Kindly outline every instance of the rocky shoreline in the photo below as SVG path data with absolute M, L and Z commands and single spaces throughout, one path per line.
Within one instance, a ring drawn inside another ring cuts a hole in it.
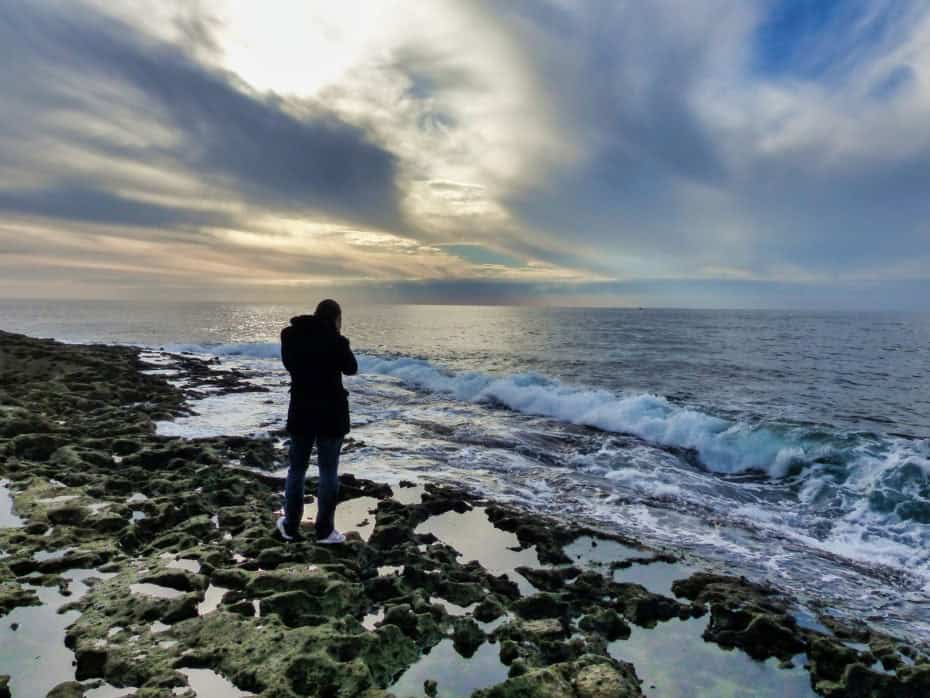
M 435 484 L 414 482 L 396 488 L 343 474 L 340 511 L 354 529 L 345 545 L 283 544 L 273 536 L 274 511 L 280 507 L 282 449 L 277 440 L 229 437 L 189 440 L 155 435 L 155 422 L 189 413 L 188 399 L 203 390 L 230 392 L 254 389 L 240 376 L 190 356 L 172 356 L 173 367 L 189 379 L 183 390 L 168 382 L 134 347 L 70 345 L 0 332 L 0 638 L 0 696 L 368 696 L 474 695 L 480 698 L 555 696 L 586 698 L 675 694 L 674 673 L 693 672 L 693 695 L 723 695 L 720 683 L 702 690 L 701 665 L 708 657 L 746 667 L 748 679 L 728 674 L 731 695 L 930 696 L 930 660 L 923 650 L 868 628 L 801 614 L 789 599 L 744 579 L 711 573 L 625 538 L 561 523 Z M 679 654 L 681 667 L 641 650 L 647 646 Z M 37 668 L 31 643 L 59 658 Z

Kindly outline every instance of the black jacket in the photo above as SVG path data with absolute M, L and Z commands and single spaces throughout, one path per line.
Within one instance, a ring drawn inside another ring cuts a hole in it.
M 342 375 L 355 375 L 358 367 L 347 338 L 338 333 L 331 322 L 309 315 L 301 315 L 291 319 L 291 324 L 281 331 L 281 344 L 282 360 L 291 377 L 291 389 L 287 428 L 290 433 L 331 437 L 344 436 L 350 429 L 348 394 L 342 384 Z

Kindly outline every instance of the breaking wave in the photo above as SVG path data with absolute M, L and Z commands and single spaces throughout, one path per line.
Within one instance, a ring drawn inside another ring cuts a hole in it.
M 870 498 L 874 509 L 897 514 L 903 519 L 930 520 L 930 502 L 920 494 L 930 478 L 930 444 L 925 440 L 883 437 L 867 434 L 847 434 L 783 424 L 752 424 L 720 418 L 693 408 L 674 404 L 662 396 L 650 394 L 619 395 L 603 390 L 570 385 L 531 372 L 500 377 L 479 373 L 448 373 L 421 359 L 364 357 L 361 361 L 362 370 L 396 377 L 408 385 L 469 401 L 496 403 L 520 412 L 598 428 L 605 431 L 632 435 L 663 446 L 694 451 L 703 467 L 717 474 L 734 474 L 756 470 L 774 478 L 808 470 L 821 476 L 818 487 L 809 486 L 805 494 L 813 499 L 823 492 L 824 482 L 842 481 L 845 489 Z
M 813 500 L 822 492 L 813 484 L 837 479 L 873 500 L 873 508 L 888 512 L 897 511 L 906 519 L 930 518 L 930 505 L 920 494 L 930 478 L 930 444 L 925 440 L 845 433 L 780 423 L 753 424 L 721 418 L 694 408 L 673 403 L 659 394 L 619 394 L 601 389 L 569 384 L 533 372 L 499 376 L 478 372 L 450 372 L 423 359 L 408 357 L 383 357 L 359 354 L 360 371 L 392 377 L 411 387 L 470 402 L 498 405 L 527 414 L 634 436 L 665 447 L 692 451 L 705 469 L 720 474 L 736 474 L 754 471 L 778 478 L 808 470 L 821 476 L 807 484 L 802 495 Z M 272 360 L 280 355 L 279 343 L 229 343 L 210 345 L 173 345 L 170 350 Z

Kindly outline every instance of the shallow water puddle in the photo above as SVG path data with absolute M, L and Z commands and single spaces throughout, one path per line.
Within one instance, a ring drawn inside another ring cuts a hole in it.
M 496 528 L 488 518 L 484 507 L 477 507 L 462 514 L 452 511 L 430 518 L 415 529 L 416 534 L 431 533 L 440 540 L 456 549 L 461 554 L 460 561 L 464 563 L 475 560 L 494 575 L 505 574 L 518 585 L 521 594 L 525 596 L 536 593 L 537 589 L 532 584 L 516 571 L 517 567 L 523 566 L 535 568 L 543 567 L 539 560 L 535 547 L 519 550 L 520 543 L 515 534 Z
M 181 569 L 196 574 L 200 573 L 201 564 L 198 560 L 189 558 L 176 558 L 168 562 L 167 567 L 174 569 Z
M 876 673 L 883 674 L 889 676 L 896 676 L 896 669 L 886 669 L 880 660 L 876 659 L 870 667 L 870 670 Z
M 184 596 L 185 592 L 159 585 L 150 583 L 134 583 L 129 586 L 131 593 L 138 594 L 155 598 L 172 599 Z
M 68 570 L 61 575 L 70 580 L 71 596 L 63 596 L 57 587 L 34 587 L 42 605 L 16 608 L 4 617 L 0 626 L 0 674 L 11 675 L 10 684 L 12 696 L 43 696 L 57 684 L 74 679 L 73 654 L 64 644 L 65 629 L 81 615 L 76 611 L 59 614 L 58 609 L 63 605 L 80 599 L 88 590 L 85 580 L 93 577 L 104 579 L 113 576 L 92 570 Z M 11 629 L 13 624 L 18 624 L 17 630 Z
M 674 581 L 688 578 L 699 569 L 682 563 L 658 561 L 656 562 L 634 564 L 627 568 L 617 568 L 613 574 L 613 579 L 618 582 L 640 584 L 652 593 L 674 598 L 676 596 L 671 589 Z
M 64 558 L 69 553 L 76 549 L 72 547 L 62 549 L 53 551 L 38 551 L 33 554 L 33 559 L 39 562 L 51 560 L 58 560 Z
M 471 695 L 472 692 L 495 685 L 507 679 L 509 668 L 500 662 L 498 644 L 483 643 L 471 658 L 464 658 L 455 650 L 451 639 L 444 639 L 405 671 L 387 690 L 399 696 L 423 695 L 424 680 L 432 679 L 438 682 L 438 697 L 443 698 L 458 698 Z
M 793 669 L 780 669 L 775 658 L 760 663 L 739 650 L 724 650 L 717 645 L 703 641 L 702 634 L 709 620 L 705 617 L 683 621 L 675 619 L 660 623 L 653 629 L 649 630 L 633 626 L 630 638 L 610 643 L 607 650 L 615 659 L 632 662 L 639 678 L 643 680 L 642 691 L 649 698 L 699 698 L 703 697 L 758 698 L 815 698 L 809 675 L 803 668 L 803 656 L 795 658 Z
M 379 499 L 372 497 L 360 497 L 340 502 L 337 506 L 335 514 L 335 528 L 343 533 L 353 531 L 357 532 L 364 542 L 368 540 L 374 528 L 375 522 L 375 514 L 371 513 L 378 507 Z M 302 524 L 306 526 L 314 523 L 317 511 L 317 502 L 315 501 L 305 506 Z
M 897 653 L 898 658 L 905 664 L 909 666 L 913 666 L 917 663 L 914 659 L 898 651 Z
M 417 485 L 413 487 L 402 487 L 399 485 L 392 485 L 391 488 L 393 493 L 392 498 L 399 503 L 405 505 L 419 504 L 422 500 L 422 496 L 426 489 L 421 485 Z
M 93 688 L 85 688 L 83 692 L 84 698 L 123 698 L 126 696 L 132 696 L 136 695 L 136 688 L 130 687 L 118 688 L 108 684 L 103 684 Z
M 842 644 L 851 649 L 859 653 L 865 653 L 870 651 L 870 647 L 868 643 L 857 642 L 853 641 L 845 640 L 841 640 Z
M 489 621 L 481 621 L 474 619 L 481 630 L 486 634 L 491 633 L 499 627 L 514 619 L 512 615 L 505 613 L 496 619 Z
M 143 370 L 140 372 L 147 375 L 168 377 L 169 376 L 180 376 L 182 372 L 178 369 L 168 368 L 162 368 L 160 369 L 149 369 Z
M 597 538 L 590 536 L 581 536 L 563 547 L 563 552 L 572 560 L 573 564 L 579 564 L 583 566 L 605 567 L 616 561 L 645 556 L 644 551 L 609 539 Z
M 228 680 L 210 669 L 188 668 L 180 668 L 179 672 L 185 675 L 189 685 L 194 691 L 198 698 L 239 698 L 256 695 L 239 689 Z
M 366 614 L 361 622 L 366 629 L 373 632 L 376 628 L 376 625 L 383 620 L 385 614 L 385 610 L 383 607 L 372 613 Z
M 378 576 L 394 576 L 402 574 L 404 569 L 403 565 L 398 566 L 388 565 L 377 567 L 377 572 Z
M 0 528 L 8 528 L 19 527 L 23 525 L 23 520 L 14 513 L 13 506 L 13 499 L 8 488 L 8 481 L 0 481 Z
M 817 615 L 812 610 L 805 606 L 799 605 L 796 609 L 793 615 L 796 622 L 799 627 L 821 633 L 830 637 L 834 636 L 834 632 L 828 627 L 818 620 Z
M 440 597 L 434 596 L 429 597 L 429 604 L 437 604 L 445 607 L 447 613 L 451 616 L 462 617 L 470 615 L 478 605 L 478 602 L 473 603 L 466 607 L 459 605 Z
M 202 616 L 215 611 L 218 607 L 223 597 L 230 589 L 210 584 L 205 592 L 204 600 L 198 604 L 198 614 Z

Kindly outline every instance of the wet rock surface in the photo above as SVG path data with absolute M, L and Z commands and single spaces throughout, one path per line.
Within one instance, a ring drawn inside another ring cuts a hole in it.
M 285 545 L 274 534 L 275 512 L 281 505 L 283 451 L 279 440 L 229 437 L 189 440 L 156 435 L 153 422 L 191 413 L 186 399 L 206 390 L 234 392 L 252 389 L 246 378 L 189 355 L 165 359 L 188 378 L 182 389 L 153 374 L 137 348 L 65 345 L 0 332 L 0 481 L 12 500 L 16 521 L 0 528 L 0 613 L 5 633 L 30 633 L 28 619 L 10 629 L 9 617 L 54 601 L 69 616 L 58 641 L 68 654 L 68 680 L 45 686 L 17 684 L 17 668 L 0 665 L 0 695 L 78 695 L 100 683 L 139 696 L 201 695 L 326 696 L 572 696 L 579 698 L 652 695 L 633 665 L 609 650 L 666 624 L 707 619 L 703 640 L 761 660 L 807 663 L 811 689 L 825 696 L 930 696 L 930 663 L 921 651 L 863 627 L 845 627 L 825 618 L 822 631 L 798 625 L 789 600 L 744 579 L 699 572 L 671 584 L 674 598 L 613 574 L 638 565 L 675 564 L 675 557 L 624 538 L 561 523 L 499 504 L 485 502 L 458 488 L 429 483 L 395 487 L 341 475 L 343 512 L 360 503 L 343 546 L 321 546 L 310 540 Z M 210 679 L 220 688 L 194 688 Z

